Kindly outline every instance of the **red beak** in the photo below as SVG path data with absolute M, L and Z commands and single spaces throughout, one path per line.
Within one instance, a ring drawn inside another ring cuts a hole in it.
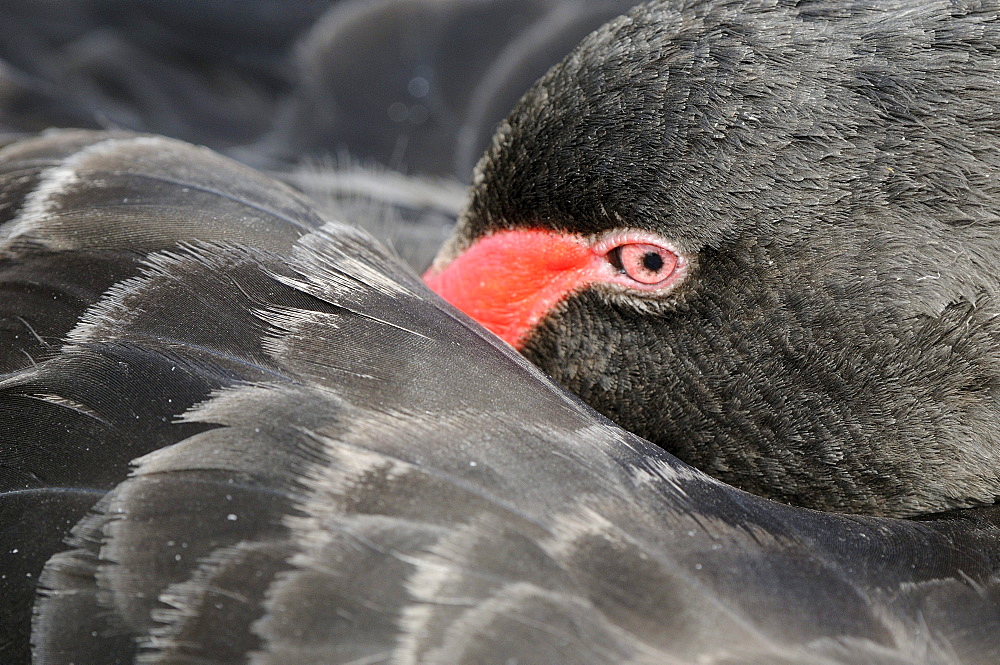
M 596 279 L 603 262 L 590 248 L 581 237 L 538 230 L 504 231 L 483 238 L 440 270 L 433 267 L 424 274 L 424 280 L 432 290 L 516 348 L 520 348 L 527 335 L 548 312 L 568 295 Z

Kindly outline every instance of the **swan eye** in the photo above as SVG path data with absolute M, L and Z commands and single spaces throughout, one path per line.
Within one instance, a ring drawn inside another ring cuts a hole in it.
M 608 259 L 620 274 L 639 284 L 646 286 L 653 286 L 663 282 L 673 274 L 678 262 L 677 256 L 670 250 L 661 246 L 645 243 L 627 243 L 615 247 L 608 255 Z

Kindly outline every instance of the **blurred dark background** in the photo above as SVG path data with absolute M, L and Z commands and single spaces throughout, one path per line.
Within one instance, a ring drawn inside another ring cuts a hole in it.
M 629 0 L 0 0 L 0 132 L 38 131 L 50 127 L 120 128 L 162 134 L 208 146 L 259 167 L 281 171 L 307 160 L 351 160 L 416 175 L 443 176 L 465 182 L 494 129 L 523 91 L 590 31 L 635 4 Z

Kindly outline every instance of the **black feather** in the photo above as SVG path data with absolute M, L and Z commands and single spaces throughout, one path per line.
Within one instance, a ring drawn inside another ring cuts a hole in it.
M 4 662 L 27 662 L 28 634 L 35 663 L 220 662 L 302 663 L 651 662 L 991 663 L 998 659 L 1000 538 L 995 508 L 965 511 L 923 522 L 827 514 L 771 503 L 711 479 L 596 414 L 507 347 L 429 293 L 414 274 L 357 231 L 329 223 L 283 245 L 253 246 L 268 224 L 287 230 L 286 220 L 253 203 L 267 195 L 275 208 L 291 208 L 296 197 L 279 187 L 248 197 L 243 168 L 192 149 L 190 166 L 211 165 L 223 227 L 237 199 L 251 198 L 240 213 L 259 225 L 254 233 L 227 242 L 211 227 L 200 237 L 134 208 L 116 208 L 115 217 L 142 245 L 151 237 L 175 237 L 177 245 L 139 252 L 130 276 L 108 289 L 47 359 L 6 375 L 0 400 L 16 430 L 4 442 L 9 483 L 0 496 L 4 549 Z M 103 180 L 94 179 L 61 214 L 81 224 L 110 224 L 110 217 L 87 222 L 86 200 L 100 200 Z M 85 246 L 67 250 L 86 262 L 91 255 Z
M 477 170 L 470 204 L 439 266 L 479 238 L 501 229 L 539 228 L 590 236 L 619 228 L 657 233 L 686 256 L 689 268 L 684 283 L 666 295 L 588 288 L 569 295 L 525 338 L 523 353 L 599 411 L 714 476 L 752 492 L 796 505 L 857 513 L 909 516 L 991 504 L 1000 496 L 1000 406 L 996 389 L 1000 376 L 1000 282 L 997 278 L 1000 128 L 994 109 L 1000 63 L 1000 10 L 996 3 L 936 1 L 751 3 L 717 0 L 646 3 L 595 32 L 524 97 L 502 125 Z

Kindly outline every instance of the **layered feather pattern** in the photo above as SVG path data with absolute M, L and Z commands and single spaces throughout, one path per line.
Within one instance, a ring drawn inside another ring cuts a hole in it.
M 4 600 L 0 651 L 8 662 L 82 663 L 413 663 L 991 663 L 1000 659 L 1000 513 L 991 507 L 920 522 L 827 514 L 777 504 L 731 489 L 608 422 L 476 325 L 428 292 L 413 273 L 363 233 L 324 219 L 293 191 L 201 149 L 149 136 L 70 132 L 13 142 L 0 153 L 6 196 L 0 238 L 4 372 L 0 379 L 0 588 Z

